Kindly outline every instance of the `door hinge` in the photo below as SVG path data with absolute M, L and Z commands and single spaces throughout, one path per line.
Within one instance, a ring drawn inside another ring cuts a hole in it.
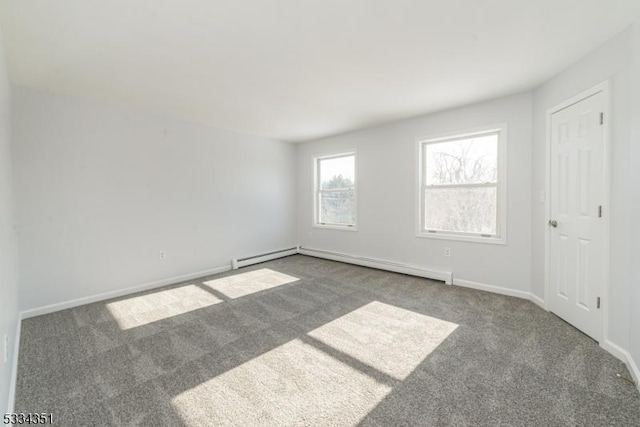
M 604 112 L 601 112 L 600 115 L 600 125 L 603 125 L 604 123 Z
M 597 297 L 597 308 L 600 309 L 601 305 L 601 298 L 599 297 Z
M 599 205 L 598 208 L 598 217 L 601 218 L 602 218 L 602 213 L 603 209 L 602 205 Z

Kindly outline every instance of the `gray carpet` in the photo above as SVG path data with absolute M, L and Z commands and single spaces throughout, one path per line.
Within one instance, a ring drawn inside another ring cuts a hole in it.
M 411 426 L 479 425 L 496 426 L 640 426 L 640 395 L 635 387 L 615 374 L 630 375 L 622 363 L 599 348 L 598 344 L 553 315 L 524 300 L 451 286 L 418 278 L 302 256 L 294 256 L 234 271 L 22 321 L 16 405 L 17 412 L 53 412 L 56 425 L 272 426 Z

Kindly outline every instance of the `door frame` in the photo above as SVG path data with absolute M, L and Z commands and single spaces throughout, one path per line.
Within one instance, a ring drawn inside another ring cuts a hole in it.
M 603 262 L 604 280 L 600 287 L 601 305 L 602 312 L 599 344 L 602 348 L 608 340 L 609 307 L 610 293 L 610 228 L 611 158 L 611 142 L 612 138 L 611 129 L 611 80 L 606 80 L 578 94 L 547 110 L 546 119 L 545 192 L 545 217 L 544 221 L 545 233 L 545 253 L 544 274 L 545 282 L 544 297 L 545 309 L 550 311 L 549 299 L 550 295 L 550 250 L 551 230 L 547 223 L 551 217 L 551 147 L 552 141 L 551 122 L 553 114 L 602 91 L 605 99 L 603 107 L 604 119 L 604 158 L 603 162 L 604 188 L 603 208 L 604 234 Z

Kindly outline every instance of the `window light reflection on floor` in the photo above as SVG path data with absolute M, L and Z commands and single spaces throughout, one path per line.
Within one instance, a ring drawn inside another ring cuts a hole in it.
M 125 330 L 144 325 L 223 302 L 223 300 L 196 285 L 187 285 L 170 289 L 155 292 L 107 303 L 106 307 L 118 324 L 121 330 Z
M 286 284 L 295 282 L 299 280 L 298 278 L 266 268 L 256 270 L 203 282 L 204 285 L 232 299 L 237 298 Z
M 298 278 L 269 269 L 265 268 L 207 281 L 199 285 L 188 285 L 149 293 L 112 302 L 106 304 L 107 309 L 119 325 L 120 329 L 125 330 L 144 325 L 224 302 L 225 299 L 234 299 L 298 281 Z
M 327 425 L 327 420 L 340 420 L 345 425 L 354 425 L 386 397 L 391 390 L 390 386 L 379 382 L 363 373 L 299 339 L 294 339 L 238 366 L 177 395 L 172 399 L 171 404 L 175 411 L 183 420 L 185 425 L 247 426 L 270 425 L 278 426 L 293 425 Z
M 208 423 L 219 425 L 323 425 L 328 420 L 340 420 L 342 425 L 356 425 L 371 411 L 459 326 L 456 324 L 380 302 L 374 301 L 348 313 L 310 332 L 243 362 L 242 354 L 237 366 L 213 378 L 203 377 L 201 383 L 175 396 L 170 403 L 187 425 L 202 425 Z
M 398 380 L 406 378 L 415 368 L 422 361 L 450 335 L 459 325 L 381 302 L 375 301 L 328 323 L 308 333 L 309 336 L 364 363 Z

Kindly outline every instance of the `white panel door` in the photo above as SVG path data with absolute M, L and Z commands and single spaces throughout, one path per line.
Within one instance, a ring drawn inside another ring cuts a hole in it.
M 551 115 L 551 217 L 549 221 L 550 232 L 549 277 L 550 288 L 549 301 L 550 310 L 596 340 L 600 341 L 602 316 L 600 308 L 600 298 L 605 279 L 605 244 L 606 232 L 602 209 L 605 198 L 605 179 L 604 174 L 605 148 L 603 117 L 606 94 L 599 92 Z

